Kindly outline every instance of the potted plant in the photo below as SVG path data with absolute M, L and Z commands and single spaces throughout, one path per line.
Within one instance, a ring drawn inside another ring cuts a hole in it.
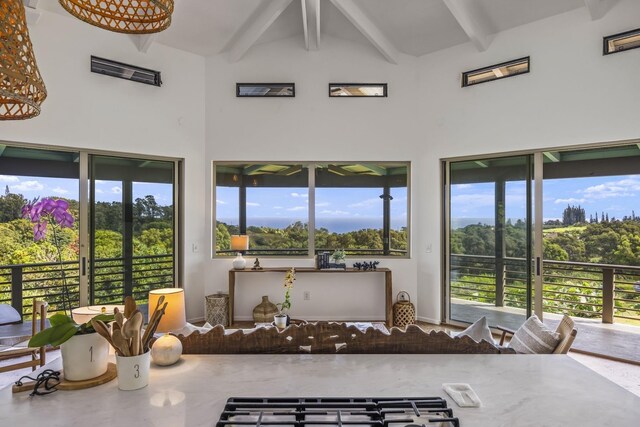
M 344 250 L 340 249 L 333 252 L 330 258 L 334 261 L 335 264 L 342 264 L 344 263 L 346 258 L 346 254 Z
M 60 346 L 62 358 L 64 376 L 67 381 L 79 381 L 98 377 L 107 371 L 108 365 L 109 343 L 97 333 L 90 322 L 78 324 L 65 314 L 57 313 L 49 318 L 51 327 L 43 330 L 32 337 L 28 343 L 29 347 L 42 347 L 47 345 Z M 106 322 L 112 321 L 115 316 L 102 314 L 93 318 Z
M 284 328 L 289 325 L 289 317 L 286 312 L 291 308 L 290 291 L 293 287 L 293 283 L 295 279 L 295 268 L 291 268 L 286 274 L 284 279 L 285 297 L 284 301 L 275 305 L 278 307 L 279 312 L 274 317 L 274 322 L 276 327 L 280 328 Z

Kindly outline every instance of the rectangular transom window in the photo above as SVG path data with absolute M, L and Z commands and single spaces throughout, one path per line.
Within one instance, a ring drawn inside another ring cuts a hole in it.
M 530 58 L 526 57 L 478 69 L 462 73 L 462 87 L 471 86 L 477 84 L 505 78 L 527 73 L 530 71 Z
M 603 38 L 603 55 L 606 55 L 623 51 L 638 48 L 640 47 L 640 28 L 615 35 L 608 36 Z
M 295 97 L 295 83 L 236 83 L 236 97 Z
M 249 248 L 246 253 L 251 256 L 311 256 L 320 252 L 344 249 L 348 255 L 408 257 L 409 163 L 404 162 L 322 163 L 222 163 L 214 163 L 215 187 L 215 256 L 230 256 L 236 254 L 231 249 L 231 234 L 249 235 Z
M 329 97 L 387 97 L 387 83 L 329 83 Z

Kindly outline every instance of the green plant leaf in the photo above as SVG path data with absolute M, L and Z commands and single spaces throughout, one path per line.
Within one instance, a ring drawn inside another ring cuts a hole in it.
M 33 336 L 29 341 L 28 346 L 31 347 L 43 347 L 51 342 L 51 336 L 53 333 L 53 327 L 42 330 Z
M 73 323 L 73 322 L 72 318 L 64 314 L 60 313 L 56 313 L 49 318 L 49 321 L 52 327 L 53 327 L 67 323 Z
M 78 330 L 78 326 L 73 323 L 67 323 L 50 329 L 54 330 L 51 336 L 51 346 L 58 346 L 65 342 L 75 335 Z

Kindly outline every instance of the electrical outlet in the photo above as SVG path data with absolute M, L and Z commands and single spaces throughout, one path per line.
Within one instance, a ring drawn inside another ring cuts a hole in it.
M 310 291 L 305 291 L 303 294 L 303 299 L 308 301 L 309 299 L 310 301 Z

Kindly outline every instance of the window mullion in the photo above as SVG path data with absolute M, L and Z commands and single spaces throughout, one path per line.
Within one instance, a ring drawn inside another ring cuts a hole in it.
M 308 164 L 308 256 L 314 257 L 315 253 L 315 169 L 316 165 L 313 163 Z

